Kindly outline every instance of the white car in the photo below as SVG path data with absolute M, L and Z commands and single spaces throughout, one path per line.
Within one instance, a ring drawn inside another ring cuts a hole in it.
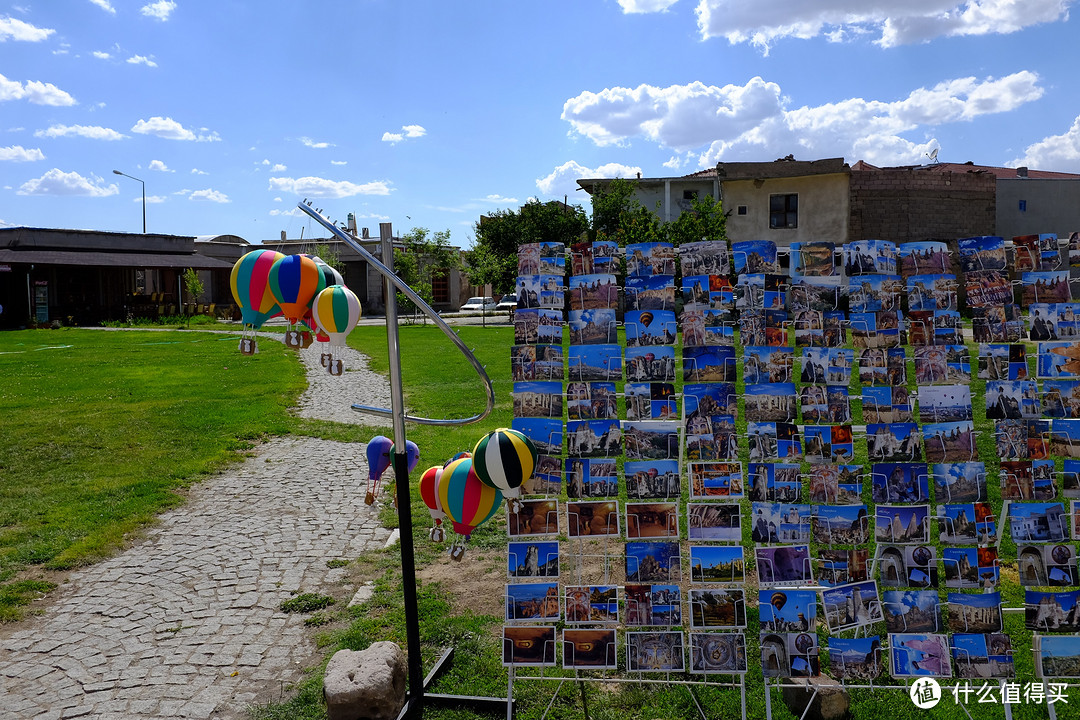
M 493 311 L 496 307 L 496 303 L 493 297 L 471 297 L 460 309 L 461 312 L 478 312 Z
M 495 310 L 498 311 L 511 311 L 516 310 L 517 304 L 517 298 L 513 295 L 508 295 L 503 297 L 501 301 L 496 305 Z

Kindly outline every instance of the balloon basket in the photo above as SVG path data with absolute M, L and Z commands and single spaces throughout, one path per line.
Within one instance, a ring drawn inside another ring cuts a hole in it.
M 323 368 L 328 368 L 330 361 L 332 361 L 333 357 L 332 353 L 327 353 L 325 352 L 320 355 L 320 363 Z
M 428 536 L 431 541 L 437 543 L 442 543 L 445 539 L 445 532 L 443 528 L 438 526 L 434 526 L 428 531 Z
M 250 356 L 258 353 L 257 338 L 257 332 L 253 325 L 245 324 L 242 330 L 241 336 L 239 340 L 238 348 L 241 354 Z
M 374 504 L 375 500 L 375 495 L 372 491 L 367 491 L 365 495 L 364 501 L 365 505 L 369 506 Z
M 460 562 L 464 558 L 466 550 L 466 546 L 464 542 L 458 539 L 451 547 L 448 552 L 449 552 L 450 558 L 456 562 Z

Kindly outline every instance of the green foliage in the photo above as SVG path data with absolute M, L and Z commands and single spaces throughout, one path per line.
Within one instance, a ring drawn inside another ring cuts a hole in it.
M 519 246 L 523 244 L 545 242 L 559 242 L 569 245 L 577 241 L 588 228 L 588 221 L 583 209 L 578 205 L 568 205 L 555 201 L 544 203 L 532 198 L 516 212 L 512 210 L 499 210 L 483 218 L 474 225 L 475 245 L 469 256 L 467 270 L 470 282 L 476 285 L 492 284 L 493 293 L 504 294 L 513 292 L 517 273 L 517 255 Z
M 721 202 L 706 194 L 704 198 L 691 200 L 692 211 L 681 213 L 677 219 L 664 225 L 663 229 L 665 240 L 676 246 L 688 243 L 706 240 L 715 241 L 726 241 L 726 217 L 723 212 Z
M 182 273 L 183 283 L 186 290 L 189 295 L 192 302 L 198 302 L 199 297 L 203 296 L 204 290 L 204 284 L 200 279 L 197 272 L 192 268 L 188 268 Z
M 616 178 L 608 183 L 599 185 L 595 188 L 591 197 L 592 207 L 591 232 L 597 240 L 616 236 L 624 225 L 626 216 L 634 215 L 643 208 L 634 195 L 638 183 L 626 179 Z
M 308 613 L 324 609 L 335 603 L 335 599 L 329 596 L 312 593 L 303 593 L 283 601 L 282 601 L 279 607 L 282 612 L 289 613 Z
M 345 264 L 341 259 L 336 249 L 327 244 L 317 244 L 311 250 L 311 254 L 320 259 L 332 268 L 342 273 L 345 271 Z
M 394 249 L 394 273 L 405 282 L 429 305 L 433 303 L 432 280 L 437 275 L 462 266 L 457 250 L 449 244 L 450 230 L 438 231 L 431 235 L 427 228 L 415 227 L 399 239 L 401 246 Z M 396 295 L 399 307 L 405 312 L 411 312 L 416 309 L 415 304 L 399 291 Z

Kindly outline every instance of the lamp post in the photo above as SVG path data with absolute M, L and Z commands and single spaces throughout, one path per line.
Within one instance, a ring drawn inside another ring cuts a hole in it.
M 143 234 L 146 234 L 146 207 L 145 184 L 143 180 L 134 177 L 120 171 L 113 169 L 114 174 L 120 175 L 140 182 L 142 186 L 142 200 L 143 222 Z

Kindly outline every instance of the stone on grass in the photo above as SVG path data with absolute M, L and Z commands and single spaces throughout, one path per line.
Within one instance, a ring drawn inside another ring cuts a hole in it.
M 821 676 L 804 680 L 788 680 L 793 685 L 785 685 L 782 689 L 783 701 L 796 717 L 802 717 L 806 720 L 841 720 L 849 717 L 850 699 L 844 687 L 835 680 L 826 676 Z M 803 716 L 808 703 L 812 706 Z M 816 689 L 817 695 L 811 699 Z
M 407 676 L 407 666 L 405 654 L 395 642 L 380 641 L 361 651 L 340 650 L 333 655 L 327 666 L 324 681 L 324 696 L 326 700 L 329 720 L 395 720 L 404 704 Z

